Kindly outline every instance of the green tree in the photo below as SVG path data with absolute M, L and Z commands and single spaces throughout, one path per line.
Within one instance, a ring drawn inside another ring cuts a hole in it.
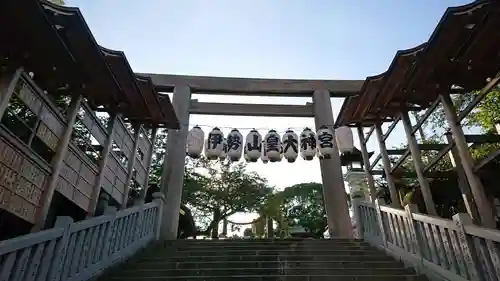
M 308 231 L 312 233 L 317 237 L 322 237 L 327 225 L 326 211 L 324 205 L 322 184 L 316 183 L 301 183 L 286 188 L 282 191 L 283 201 L 283 209 L 290 227 L 297 226 L 303 227 Z
M 252 228 L 246 228 L 243 233 L 243 236 L 249 238 L 253 238 L 254 236 L 254 232 L 253 234 Z
M 255 173 L 246 171 L 246 163 L 231 163 L 227 161 L 211 161 L 203 157 L 196 159 L 186 157 L 182 202 L 191 209 L 198 226 L 204 228 L 199 230 L 200 234 L 205 235 L 211 234 L 213 238 L 218 237 L 219 231 L 219 223 L 228 217 L 236 213 L 257 211 L 261 206 L 266 197 L 271 194 L 273 189 L 268 186 L 267 180 Z M 165 146 L 167 139 L 167 134 L 165 130 L 158 130 L 154 147 L 155 151 L 155 156 L 153 156 L 150 177 L 150 182 L 160 182 L 163 160 L 165 153 Z

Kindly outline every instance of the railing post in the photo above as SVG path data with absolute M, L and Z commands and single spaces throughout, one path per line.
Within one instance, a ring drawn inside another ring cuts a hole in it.
M 104 216 L 108 216 L 111 218 L 106 227 L 103 239 L 104 239 L 102 249 L 100 260 L 103 264 L 101 264 L 101 269 L 102 269 L 106 268 L 109 261 L 108 257 L 111 255 L 110 251 L 114 241 L 114 238 L 116 234 L 114 230 L 115 229 L 116 215 L 116 208 L 106 208 L 104 212 Z
M 464 213 L 460 213 L 453 216 L 453 221 L 456 223 L 457 229 L 456 228 L 458 238 L 466 268 L 471 281 L 483 281 L 484 277 L 482 274 L 481 266 L 479 262 L 477 257 L 477 253 L 474 251 L 475 247 L 472 238 L 468 237 L 464 226 L 473 224 L 472 220 L 469 214 Z
M 418 205 L 410 203 L 406 205 L 405 204 L 406 218 L 408 221 L 409 230 L 411 237 L 411 246 L 414 250 L 415 254 L 419 259 L 419 267 L 423 267 L 423 256 L 422 252 L 424 245 L 423 246 L 424 241 L 422 238 L 422 234 L 420 231 L 420 229 L 413 218 L 413 213 L 418 213 Z
M 353 210 L 355 223 L 356 223 L 356 230 L 354 233 L 355 238 L 362 239 L 364 239 L 363 223 L 362 218 L 360 212 L 360 199 L 351 197 L 351 202 Z
M 65 261 L 68 254 L 68 244 L 71 233 L 70 232 L 70 228 L 73 222 L 73 218 L 66 216 L 57 217 L 54 228 L 63 228 L 65 229 L 62 237 L 57 244 L 55 249 L 55 253 L 51 261 L 44 261 L 46 262 L 50 262 L 51 264 L 49 271 L 48 280 L 55 281 L 60 281 L 62 271 L 65 265 Z
M 153 202 L 157 202 L 158 206 L 156 217 L 155 234 L 155 240 L 159 240 L 160 238 L 161 227 L 162 221 L 163 210 L 165 202 L 165 197 L 163 193 L 161 192 L 156 192 L 154 193 L 153 194 Z
M 385 247 L 383 248 L 387 248 L 387 238 L 385 232 L 385 228 L 383 220 L 383 218 L 380 206 L 383 205 L 385 205 L 385 200 L 380 198 L 377 198 L 374 203 L 375 210 L 377 215 L 378 223 L 380 229 L 382 244 Z

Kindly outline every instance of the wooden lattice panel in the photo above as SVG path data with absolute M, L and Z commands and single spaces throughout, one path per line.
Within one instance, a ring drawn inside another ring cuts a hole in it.
M 84 161 L 85 154 L 77 152 L 77 149 L 70 148 L 67 155 L 66 159 L 64 160 L 60 175 L 57 185 L 56 190 L 76 204 L 84 210 L 88 209 L 94 185 L 97 175 L 97 167 L 89 161 Z
M 106 166 L 104 170 L 104 178 L 102 186 L 105 191 L 109 193 L 112 197 L 120 203 L 122 202 L 126 178 L 126 173 L 125 169 L 121 163 L 119 163 L 115 156 L 110 154 L 107 160 Z
M 24 155 L 0 137 L 0 208 L 10 212 L 29 222 L 33 223 L 36 211 L 39 206 L 43 190 L 45 186 L 48 174 L 45 170 L 30 160 L 28 156 Z

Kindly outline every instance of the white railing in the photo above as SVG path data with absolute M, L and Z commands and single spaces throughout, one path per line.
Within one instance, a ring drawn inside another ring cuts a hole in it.
M 154 202 L 140 206 L 135 207 L 74 223 L 70 217 L 58 217 L 54 228 L 0 242 L 0 281 L 85 281 L 100 274 L 105 269 L 131 256 L 154 240 L 158 239 L 162 210 L 162 200 L 157 198 Z
M 500 280 L 500 231 L 474 226 L 468 214 L 458 214 L 454 216 L 453 220 L 449 220 L 418 213 L 416 205 L 407 205 L 404 210 L 366 202 L 353 202 L 356 219 L 358 235 L 373 245 L 400 259 L 413 266 L 422 273 L 436 280 L 445 279 L 456 281 L 470 280 L 475 281 L 495 281 Z

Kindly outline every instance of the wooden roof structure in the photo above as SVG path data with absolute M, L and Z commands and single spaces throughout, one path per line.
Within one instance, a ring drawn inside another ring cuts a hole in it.
M 427 42 L 410 49 L 398 51 L 386 72 L 366 78 L 359 95 L 346 98 L 336 121 L 336 126 L 371 126 L 378 122 L 392 121 L 404 110 L 410 109 L 419 110 L 426 108 L 443 93 L 451 93 L 468 92 L 484 88 L 488 78 L 493 78 L 500 69 L 500 1 L 484 0 L 462 6 L 448 8 Z
M 49 93 L 67 89 L 71 92 L 79 91 L 87 100 L 89 104 L 93 109 L 119 113 L 123 114 L 124 118 L 153 127 L 165 127 L 175 129 L 179 128 L 179 123 L 169 97 L 160 97 L 150 78 L 134 74 L 123 52 L 107 49 L 98 45 L 78 8 L 61 6 L 42 0 L 4 0 L 0 13 L 0 37 L 5 38 L 0 45 L 2 67 L 15 67 L 24 66 L 26 70 L 34 73 L 36 82 Z

